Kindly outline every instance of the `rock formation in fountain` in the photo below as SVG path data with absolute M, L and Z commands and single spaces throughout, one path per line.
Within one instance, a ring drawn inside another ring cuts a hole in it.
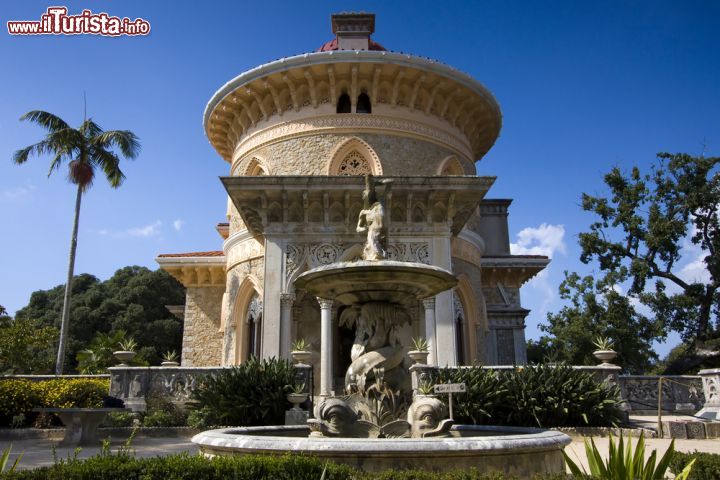
M 363 390 L 365 385 L 372 377 L 374 369 L 383 368 L 388 382 L 393 386 L 399 389 L 408 385 L 408 374 L 401 367 L 407 349 L 401 343 L 398 337 L 399 329 L 410 321 L 410 317 L 402 307 L 393 304 L 382 302 L 368 302 L 359 307 L 355 306 L 346 308 L 340 316 L 339 325 L 355 329 L 355 338 L 351 352 L 351 364 L 346 372 L 345 379 L 346 390 L 356 385 Z

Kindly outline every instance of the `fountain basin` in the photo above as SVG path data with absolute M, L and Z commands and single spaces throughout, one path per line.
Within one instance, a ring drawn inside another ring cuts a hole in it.
M 308 438 L 309 428 L 301 425 L 229 428 L 205 431 L 193 437 L 192 441 L 199 445 L 201 453 L 208 456 L 227 455 L 264 455 L 302 454 L 347 465 L 364 471 L 375 472 L 391 469 L 417 469 L 435 471 L 475 468 L 482 472 L 498 471 L 521 478 L 528 478 L 541 473 L 561 473 L 566 471 L 562 451 L 572 440 L 561 432 L 532 428 L 460 425 L 454 426 L 451 431 L 452 437 L 363 439 L 353 438 Z
M 420 263 L 404 262 L 387 260 L 371 261 L 340 262 L 315 268 L 300 275 L 295 282 L 297 288 L 305 290 L 318 297 L 331 299 L 346 305 L 350 305 L 371 302 L 388 302 L 402 304 L 414 300 L 422 300 L 454 287 L 458 280 L 448 271 L 439 267 Z

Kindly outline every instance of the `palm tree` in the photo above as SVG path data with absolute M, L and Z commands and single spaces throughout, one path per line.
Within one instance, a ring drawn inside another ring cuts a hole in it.
M 112 187 L 116 188 L 121 185 L 125 177 L 119 166 L 120 160 L 118 156 L 112 149 L 117 148 L 122 155 L 129 159 L 135 158 L 141 149 L 138 139 L 132 132 L 125 130 L 104 131 L 91 119 L 85 119 L 79 128 L 72 128 L 61 118 L 48 112 L 35 110 L 27 113 L 20 118 L 37 124 L 49 131 L 43 140 L 18 151 L 12 156 L 15 164 L 25 163 L 32 154 L 40 156 L 46 154 L 53 155 L 48 176 L 61 167 L 64 161 L 68 162 L 68 180 L 77 186 L 76 198 L 67 277 L 64 296 L 60 334 L 56 365 L 56 375 L 62 375 L 69 323 L 69 303 L 71 292 L 77 243 L 77 237 L 82 194 L 92 185 L 96 168 L 101 169 Z

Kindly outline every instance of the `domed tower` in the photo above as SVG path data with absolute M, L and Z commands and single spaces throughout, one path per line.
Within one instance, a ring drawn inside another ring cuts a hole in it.
M 482 362 L 488 364 L 519 364 L 525 362 L 524 319 L 528 312 L 520 306 L 519 287 L 548 264 L 547 257 L 510 255 L 507 222 L 508 200 L 484 199 L 495 177 L 477 177 L 474 165 L 493 145 L 501 129 L 501 111 L 494 97 L 482 84 L 464 73 L 430 59 L 389 51 L 370 38 L 376 25 L 374 14 L 343 13 L 331 16 L 334 38 L 314 52 L 265 63 L 232 79 L 214 94 L 204 111 L 204 127 L 209 141 L 229 166 L 229 176 L 221 179 L 228 193 L 228 223 L 217 226 L 224 240 L 222 251 L 159 255 L 158 263 L 188 286 L 184 317 L 183 366 L 237 365 L 251 355 L 288 357 L 293 339 L 304 338 L 319 350 L 319 300 L 295 288 L 293 280 L 304 271 L 325 264 L 359 258 L 364 238 L 356 230 L 365 173 L 393 179 L 393 188 L 387 202 L 389 213 L 389 258 L 437 265 L 451 271 L 459 278 L 459 287 L 408 307 L 412 320 L 399 335 L 407 342 L 411 336 L 425 336 L 431 344 L 430 362 L 441 366 Z M 332 341 L 336 375 L 344 372 L 353 335 L 336 322 Z M 337 319 L 345 306 L 332 304 L 333 318 Z

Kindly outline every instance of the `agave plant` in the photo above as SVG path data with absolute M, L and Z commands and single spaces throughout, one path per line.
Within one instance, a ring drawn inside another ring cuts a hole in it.
M 593 478 L 604 480 L 660 480 L 664 478 L 674 452 L 674 440 L 658 462 L 657 457 L 657 450 L 653 450 L 646 462 L 645 459 L 645 445 L 644 436 L 642 433 L 633 450 L 630 439 L 625 445 L 622 434 L 616 444 L 612 436 L 609 439 L 609 453 L 607 461 L 604 460 L 593 440 L 585 440 L 585 449 L 590 471 L 589 473 L 579 466 L 563 451 L 566 463 L 572 474 L 578 478 L 584 478 L 590 474 Z M 695 460 L 692 460 L 675 478 L 679 480 L 686 480 L 692 469 Z
M 429 343 L 428 342 L 425 338 L 421 337 L 413 337 L 411 340 L 413 345 L 413 349 L 417 351 L 425 352 L 428 351 L 429 347 Z
M 12 443 L 0 454 L 0 473 L 5 472 L 8 464 L 10 455 L 12 450 Z M 15 460 L 12 465 L 7 471 L 11 472 L 15 471 L 19 462 L 23 455 L 24 454 L 20 454 Z
M 179 357 L 177 352 L 175 350 L 171 350 L 166 352 L 165 352 L 162 357 L 162 361 L 165 362 L 177 362 Z
M 599 350 L 613 350 L 614 342 L 608 337 L 598 336 L 593 342 L 593 345 Z
M 311 344 L 307 342 L 304 338 L 300 338 L 292 342 L 291 349 L 293 351 L 308 351 L 311 345 Z
M 118 346 L 121 351 L 128 351 L 133 352 L 137 349 L 138 345 L 136 341 L 131 337 L 131 338 L 126 339 L 119 342 L 118 341 Z

